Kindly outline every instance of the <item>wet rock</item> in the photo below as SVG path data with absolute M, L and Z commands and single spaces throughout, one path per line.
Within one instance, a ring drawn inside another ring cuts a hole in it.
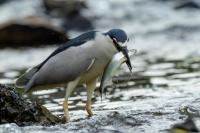
M 182 115 L 186 115 L 185 116 L 197 118 L 200 117 L 200 109 L 199 111 L 200 105 L 199 106 L 200 99 L 198 98 L 195 99 L 190 101 L 191 102 L 186 102 L 182 103 L 179 109 L 179 113 Z
M 172 133 L 187 132 L 199 132 L 199 131 L 196 126 L 192 118 L 189 117 L 185 120 L 186 121 L 180 124 L 176 124 L 172 127 L 171 131 Z
M 68 38 L 65 33 L 65 32 L 60 29 L 52 24 L 48 19 L 37 17 L 28 17 L 21 20 L 15 20 L 1 24 L 0 27 L 0 47 L 9 47 L 28 46 L 35 46 L 47 44 L 54 44 L 66 42 L 68 39 Z
M 200 9 L 200 5 L 197 3 L 193 1 L 187 1 L 183 2 L 179 4 L 176 6 L 175 7 L 176 10 L 183 9 L 187 9 L 185 8 L 190 9 Z
M 54 124 L 62 121 L 61 120 L 61 119 L 53 115 L 44 107 L 36 103 L 32 103 L 28 102 L 21 98 L 14 88 L 13 88 L 3 85 L 0 84 L 0 114 L 1 118 L 0 120 L 0 124 L 7 123 L 15 123 L 18 125 L 28 125 L 34 123 L 38 123 L 43 125 L 47 125 Z
M 11 0 L 1 0 L 0 3 L 0 5 L 5 3 Z

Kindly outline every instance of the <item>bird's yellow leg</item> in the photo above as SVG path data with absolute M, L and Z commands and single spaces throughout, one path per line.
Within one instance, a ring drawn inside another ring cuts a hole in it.
M 63 103 L 64 116 L 66 120 L 69 120 L 69 116 L 68 107 L 68 101 L 65 97 L 65 99 Z
M 93 115 L 91 107 L 91 101 L 93 93 L 96 87 L 96 80 L 97 79 L 93 80 L 85 85 L 87 85 L 87 98 L 86 107 L 85 107 L 87 112 L 89 116 L 92 116 Z
M 64 116 L 67 122 L 68 120 L 69 122 L 69 118 L 68 103 L 68 96 L 69 98 L 71 94 L 79 82 L 80 81 L 80 77 L 79 77 L 73 81 L 69 82 L 67 86 L 66 91 L 65 99 L 63 103 Z

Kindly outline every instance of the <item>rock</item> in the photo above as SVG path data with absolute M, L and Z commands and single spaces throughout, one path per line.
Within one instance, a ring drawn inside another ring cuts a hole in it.
M 189 9 L 200 9 L 200 5 L 197 3 L 193 1 L 184 1 L 186 2 L 182 2 L 173 8 L 177 9 L 176 10 L 188 8 Z
M 1 118 L 0 120 L 0 124 L 9 123 L 16 123 L 16 124 L 21 126 L 24 125 L 28 125 L 34 123 L 38 123 L 44 125 L 48 125 L 55 124 L 61 122 L 62 122 L 62 120 L 56 116 L 52 114 L 44 107 L 36 103 L 32 103 L 28 102 L 19 96 L 20 95 L 16 92 L 15 88 L 13 88 L 3 85 L 0 84 L 0 114 Z
M 182 132 L 189 132 L 187 133 L 192 132 L 199 132 L 199 131 L 196 126 L 192 118 L 188 117 L 185 121 L 185 122 L 178 124 L 176 124 L 172 127 L 171 132 L 173 133 L 177 133 L 181 131 Z
M 39 17 L 29 17 L 19 20 L 14 20 L 9 22 L 3 23 L 5 24 L 0 24 L 0 47 L 7 47 L 30 46 L 35 46 L 47 44 L 54 44 L 66 42 L 68 39 L 68 38 L 65 33 L 65 32 L 60 29 L 52 24 L 49 20 Z
M 0 5 L 6 3 L 7 2 L 11 0 L 0 0 Z

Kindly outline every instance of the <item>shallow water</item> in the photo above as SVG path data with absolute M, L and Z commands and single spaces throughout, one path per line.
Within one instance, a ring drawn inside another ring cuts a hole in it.
M 97 29 L 105 30 L 115 27 L 120 27 L 127 31 L 130 36 L 130 41 L 128 45 L 130 49 L 137 49 L 138 53 L 131 58 L 134 67 L 133 74 L 129 74 L 127 66 L 123 65 L 117 76 L 113 77 L 113 85 L 108 86 L 106 94 L 101 101 L 101 97 L 93 96 L 93 106 L 94 116 L 88 118 L 84 108 L 86 100 L 86 93 L 84 87 L 78 87 L 76 92 L 70 97 L 69 102 L 70 113 L 71 119 L 69 123 L 65 124 L 47 127 L 39 126 L 35 126 L 19 127 L 13 124 L 0 125 L 1 131 L 26 132 L 33 132 L 37 131 L 42 133 L 49 132 L 111 132 L 115 133 L 142 132 L 166 132 L 175 124 L 183 121 L 188 116 L 194 116 L 197 127 L 200 127 L 200 121 L 199 117 L 200 113 L 199 107 L 200 85 L 200 57 L 199 44 L 200 40 L 199 36 L 200 30 L 199 26 L 200 18 L 200 11 L 192 9 L 175 10 L 176 2 L 171 1 L 165 2 L 153 0 L 109 0 L 108 5 L 106 0 L 98 1 L 89 0 L 89 10 L 82 12 L 87 16 L 92 18 Z M 33 66 L 39 63 L 49 55 L 56 47 L 50 46 L 37 48 L 5 49 L 0 49 L 0 58 L 1 62 L 0 69 L 0 83 L 13 85 L 15 79 L 28 68 Z M 62 107 L 61 105 L 64 97 L 63 88 L 56 88 L 48 91 L 39 91 L 24 97 L 33 101 L 37 101 L 45 106 L 55 114 L 61 116 L 63 115 Z M 73 30 L 70 34 L 76 34 Z M 102 10 L 109 13 L 103 13 Z M 92 12 L 95 14 L 88 14 Z

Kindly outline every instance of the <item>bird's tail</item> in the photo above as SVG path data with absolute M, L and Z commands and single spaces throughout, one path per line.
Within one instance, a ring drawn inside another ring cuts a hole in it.
M 15 86 L 19 88 L 25 88 L 28 83 L 30 80 L 38 70 L 38 67 L 34 67 L 30 69 L 22 75 L 16 80 Z

